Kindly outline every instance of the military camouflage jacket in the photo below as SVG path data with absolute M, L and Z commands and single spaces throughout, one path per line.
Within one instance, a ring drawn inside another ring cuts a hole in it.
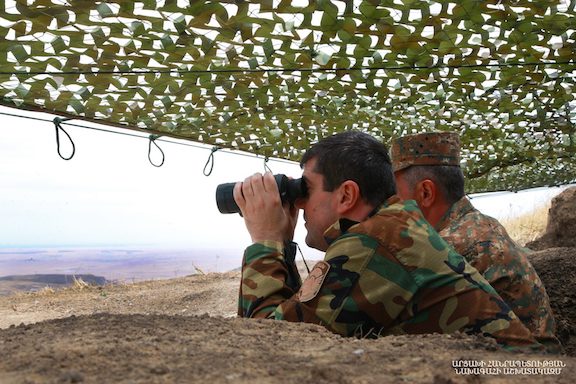
M 537 340 L 551 347 L 560 345 L 555 336 L 555 323 L 546 290 L 527 256 L 531 251 L 526 248 L 521 248 L 511 239 L 504 228 L 497 220 L 483 214 L 473 207 L 468 198 L 464 197 L 453 205 L 436 227 L 442 237 L 450 244 L 483 275 L 526 326 L 530 329 Z
M 281 244 L 271 242 L 253 244 L 246 249 L 243 262 L 238 314 L 243 317 L 268 318 L 320 324 L 341 335 L 364 337 L 392 334 L 413 333 L 449 333 L 458 331 L 491 336 L 504 346 L 528 346 L 541 347 L 484 278 L 447 244 L 428 223 L 414 201 L 402 201 L 394 195 L 377 212 L 363 222 L 358 223 L 343 219 L 336 223 L 324 233 L 329 243 L 324 260 L 316 264 L 302 285 L 294 269 L 293 256 L 285 256 Z

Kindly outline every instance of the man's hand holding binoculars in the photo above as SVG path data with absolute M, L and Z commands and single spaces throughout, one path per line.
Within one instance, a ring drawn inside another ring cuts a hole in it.
M 284 242 L 292 240 L 298 216 L 298 210 L 292 202 L 286 201 L 284 203 L 279 191 L 277 182 L 272 174 L 267 172 L 264 175 L 257 173 L 236 184 L 233 191 L 234 200 L 238 206 L 245 221 L 246 226 L 253 242 L 272 241 Z

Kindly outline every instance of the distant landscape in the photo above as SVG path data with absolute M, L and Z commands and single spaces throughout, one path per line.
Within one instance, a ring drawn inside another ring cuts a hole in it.
M 0 296 L 9 295 L 13 293 L 32 292 L 53 291 L 58 288 L 62 288 L 76 284 L 95 286 L 102 286 L 110 282 L 101 276 L 95 276 L 91 274 L 67 275 L 69 274 L 34 274 L 32 275 L 10 275 L 0 277 Z
M 110 247 L 72 248 L 68 247 L 32 248 L 0 248 L 0 296 L 18 292 L 38 291 L 47 288 L 60 288 L 74 283 L 74 278 L 81 278 L 84 282 L 94 285 L 118 282 L 135 282 L 147 280 L 170 279 L 199 273 L 224 272 L 240 268 L 243 250 L 223 249 L 158 249 L 122 246 Z M 503 224 L 513 238 L 523 245 L 539 236 L 545 230 L 550 203 L 539 208 L 515 217 L 501 220 Z
M 116 247 L 112 248 L 0 248 L 0 295 L 5 295 L 17 291 L 39 290 L 45 287 L 56 288 L 73 283 L 75 277 L 83 275 L 82 279 L 88 283 L 97 284 L 108 282 L 131 282 L 179 277 L 198 273 L 221 272 L 227 271 L 240 267 L 242 255 L 242 251 L 205 249 L 201 250 L 177 250 Z

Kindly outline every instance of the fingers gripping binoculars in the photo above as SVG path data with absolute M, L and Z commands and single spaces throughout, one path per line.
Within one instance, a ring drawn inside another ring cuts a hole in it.
M 301 179 L 290 179 L 286 176 L 282 174 L 274 175 L 281 199 L 283 203 L 287 202 L 291 204 L 295 203 L 296 199 L 306 197 L 307 193 L 305 182 Z M 235 201 L 233 194 L 233 190 L 236 183 L 225 183 L 217 186 L 216 191 L 216 201 L 218 209 L 222 213 L 239 213 L 240 209 Z

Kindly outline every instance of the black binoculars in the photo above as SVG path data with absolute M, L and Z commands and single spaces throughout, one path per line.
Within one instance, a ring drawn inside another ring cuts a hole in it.
M 306 197 L 307 193 L 305 182 L 301 179 L 290 179 L 286 176 L 282 174 L 274 175 L 278 188 L 282 203 L 289 202 L 291 205 L 295 203 L 296 199 Z M 222 213 L 239 213 L 240 209 L 236 203 L 233 194 L 233 190 L 236 183 L 225 183 L 217 186 L 216 193 L 216 201 L 218 209 Z

